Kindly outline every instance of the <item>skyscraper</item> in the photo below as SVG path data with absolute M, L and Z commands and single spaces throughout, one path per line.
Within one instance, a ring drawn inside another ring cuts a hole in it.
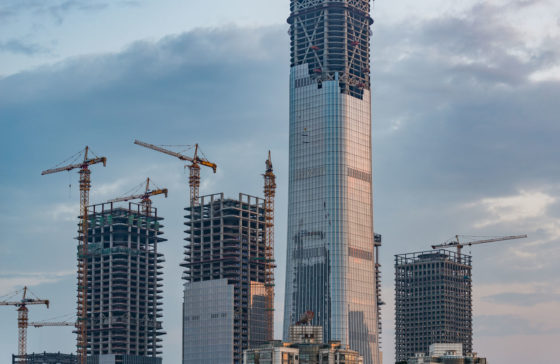
M 472 352 L 472 273 L 471 257 L 465 254 L 459 255 L 452 251 L 436 250 L 395 255 L 395 290 L 396 344 L 395 353 L 397 361 L 406 360 L 418 353 L 429 354 L 430 345 L 438 343 L 462 344 L 463 355 Z
M 337 340 L 363 355 L 365 364 L 379 364 L 378 331 L 376 299 L 372 193 L 371 147 L 370 52 L 370 27 L 372 23 L 369 0 L 291 0 L 289 20 L 291 44 L 290 100 L 289 193 L 287 268 L 284 325 L 284 340 L 288 339 L 289 326 L 295 323 L 308 309 L 315 313 L 312 325 L 323 326 L 325 342 Z
M 87 290 L 88 308 L 87 315 L 88 347 L 89 363 L 126 364 L 132 363 L 153 364 L 161 364 L 161 335 L 163 335 L 161 317 L 162 269 L 163 255 L 158 252 L 158 243 L 167 240 L 161 237 L 162 219 L 157 213 L 157 209 L 134 203 L 118 206 L 111 202 L 88 207 L 88 243 L 87 264 L 89 285 Z

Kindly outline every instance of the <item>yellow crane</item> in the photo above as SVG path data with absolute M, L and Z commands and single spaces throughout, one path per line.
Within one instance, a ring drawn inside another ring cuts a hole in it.
M 274 261 L 274 202 L 276 187 L 275 176 L 271 159 L 271 154 L 269 150 L 268 157 L 265 163 L 267 171 L 263 174 L 264 179 L 265 213 L 265 257 L 266 261 L 265 284 L 267 303 L 267 309 L 268 337 L 267 341 L 273 341 L 274 321 L 274 270 L 275 266 Z
M 43 171 L 41 174 L 46 175 L 75 169 L 79 169 L 80 197 L 80 210 L 81 220 L 78 237 L 78 292 L 77 301 L 78 305 L 77 314 L 77 353 L 80 364 L 87 364 L 87 288 L 88 284 L 87 269 L 88 237 L 88 213 L 87 209 L 89 205 L 89 192 L 91 188 L 91 172 L 89 167 L 96 164 L 101 163 L 106 167 L 106 157 L 102 157 L 88 158 L 89 147 L 85 146 L 84 155 L 82 162 Z
M 173 156 L 184 161 L 191 162 L 188 166 L 190 173 L 189 177 L 190 195 L 191 206 L 198 205 L 200 178 L 200 165 L 212 168 L 214 173 L 216 173 L 217 165 L 205 159 L 198 156 L 198 144 L 195 144 L 194 156 L 190 157 L 155 145 L 136 140 L 135 139 L 134 144 L 138 145 Z
M 164 194 L 166 199 L 168 195 L 168 191 L 165 187 L 164 189 L 157 188 L 153 190 L 149 190 L 150 184 L 150 178 L 147 178 L 146 183 L 145 189 L 144 193 L 132 195 L 124 197 L 117 198 L 107 201 L 110 202 L 122 202 L 137 199 L 141 199 L 142 210 L 146 215 L 150 215 L 151 210 L 152 202 L 150 198 L 152 196 Z
M 27 298 L 27 287 L 24 287 L 23 292 L 22 299 L 18 301 L 0 301 L 0 306 L 16 306 L 18 314 L 18 355 L 20 359 L 20 363 L 26 363 L 26 350 L 27 338 L 28 316 L 28 305 L 39 305 L 43 304 L 49 307 L 49 300 L 36 298 L 35 299 Z
M 510 240 L 518 239 L 527 238 L 526 234 L 521 235 L 517 235 L 503 236 L 491 238 L 480 240 L 461 242 L 460 237 L 467 237 L 463 235 L 455 235 L 455 241 L 450 241 L 440 244 L 432 245 L 432 249 L 444 248 L 455 247 L 457 248 L 457 256 L 460 263 L 461 259 L 461 251 L 464 246 L 470 246 L 480 244 L 495 242 Z

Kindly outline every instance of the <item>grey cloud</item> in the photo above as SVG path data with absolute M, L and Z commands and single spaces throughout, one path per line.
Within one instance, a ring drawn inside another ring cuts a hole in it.
M 107 142 L 138 137 L 147 132 L 152 140 L 176 135 L 192 136 L 208 150 L 214 146 L 224 146 L 223 140 L 257 140 L 268 133 L 284 136 L 287 126 L 287 94 L 285 89 L 277 85 L 286 85 L 288 65 L 283 49 L 288 47 L 283 27 L 241 29 L 233 28 L 198 30 L 165 38 L 158 42 L 137 42 L 121 53 L 93 56 L 85 56 L 0 79 L 0 120 L 11 120 L 2 138 L 11 145 L 8 135 L 23 135 L 30 132 L 35 136 L 44 135 L 39 142 L 46 146 L 53 144 L 47 138 L 62 138 L 67 135 L 82 135 L 84 139 L 100 138 Z M 107 128 L 111 130 L 111 137 L 105 140 Z M 8 163 L 8 155 L 4 153 L 3 159 Z M 80 145 L 69 148 L 78 150 Z M 60 152 L 63 157 L 69 152 Z M 275 140 L 271 144 L 284 142 Z
M 475 316 L 474 322 L 475 330 L 478 336 L 498 336 L 502 337 L 518 335 L 554 335 L 560 333 L 560 328 L 548 328 L 537 322 L 533 322 L 524 318 L 513 315 L 482 315 L 478 316 Z
M 86 1 L 88 0 L 54 0 L 46 2 L 39 0 L 6 0 L 0 7 L 0 19 L 8 20 L 24 13 L 29 13 L 37 15 L 50 15 L 56 22 L 60 23 L 64 21 L 64 17 L 71 11 L 79 11 L 83 12 L 98 11 L 105 9 L 111 6 L 137 6 L 141 1 L 127 0 L 118 0 L 114 1 L 98 0 Z
M 516 306 L 526 306 L 524 307 L 533 306 L 541 303 L 554 302 L 560 302 L 560 294 L 540 292 L 536 293 L 524 293 L 508 292 L 484 297 L 483 300 L 487 302 L 503 304 L 508 304 Z
M 560 40 L 556 38 L 543 39 L 539 45 L 526 44 L 519 31 L 502 22 L 498 15 L 501 9 L 485 6 L 473 8 L 457 17 L 442 16 L 435 19 L 410 21 L 400 24 L 386 24 L 377 19 L 373 35 L 373 144 L 375 200 L 375 230 L 384 235 L 385 246 L 381 249 L 383 267 L 392 267 L 391 257 L 395 254 L 426 249 L 435 241 L 444 241 L 455 234 L 488 235 L 529 234 L 528 242 L 547 237 L 536 227 L 514 222 L 477 230 L 472 226 L 483 217 L 484 212 L 462 207 L 481 198 L 514 195 L 521 189 L 544 190 L 559 199 L 560 192 L 547 190 L 560 179 L 560 166 L 557 161 L 560 150 L 557 137 L 560 133 L 558 96 L 560 92 L 560 82 L 554 80 L 535 82 L 529 78 L 532 73 L 560 64 Z M 475 282 L 528 282 L 557 280 L 557 262 L 560 257 L 560 241 L 555 240 L 545 245 L 532 247 L 522 242 L 514 242 L 502 248 L 493 245 L 472 247 Z M 547 213 L 550 219 L 560 219 L 560 211 L 552 210 Z
M 9 53 L 21 54 L 30 56 L 40 54 L 50 53 L 50 50 L 38 44 L 15 39 L 4 41 L 0 41 L 0 52 Z

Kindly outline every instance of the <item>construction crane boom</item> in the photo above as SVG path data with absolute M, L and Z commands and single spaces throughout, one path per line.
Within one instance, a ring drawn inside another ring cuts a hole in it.
M 87 160 L 82 163 L 77 164 L 73 164 L 57 168 L 46 170 L 41 173 L 41 175 L 45 175 L 64 171 L 69 171 L 73 169 L 80 168 L 84 168 L 84 166 L 88 166 L 100 163 L 103 163 L 104 166 L 106 166 L 106 159 L 105 157 L 101 157 L 99 158 L 95 158 Z
M 141 199 L 142 209 L 143 207 L 143 212 L 149 215 L 151 210 L 152 203 L 150 197 L 157 195 L 164 194 L 166 199 L 168 196 L 168 190 L 165 188 L 161 189 L 157 188 L 153 190 L 149 190 L 150 178 L 147 178 L 146 183 L 145 192 L 141 194 L 138 194 L 117 198 L 107 201 L 110 202 L 122 202 L 137 199 Z
M 143 199 L 147 197 L 148 196 L 152 196 L 161 194 L 165 194 L 166 198 L 168 194 L 168 189 L 158 189 L 150 191 L 148 195 L 144 194 L 131 195 L 129 196 L 117 198 L 107 201 L 110 202 L 123 202 L 136 199 Z
M 135 139 L 134 144 L 135 144 L 154 150 L 176 157 L 181 160 L 191 162 L 195 162 L 211 168 L 212 168 L 215 174 L 217 169 L 217 165 L 204 159 L 200 158 L 197 154 L 197 150 L 195 150 L 195 154 L 194 158 L 189 157 L 179 153 L 171 151 L 167 149 L 151 144 L 136 140 Z M 196 149 L 198 148 L 198 144 L 196 144 Z
M 43 299 L 32 299 L 26 297 L 27 293 L 27 287 L 24 287 L 23 292 L 22 299 L 19 301 L 4 301 L 0 302 L 0 306 L 15 306 L 19 308 L 17 309 L 18 315 L 18 355 L 21 359 L 20 363 L 26 363 L 26 350 L 27 338 L 28 316 L 28 310 L 26 306 L 31 305 L 38 305 L 45 304 L 49 309 L 49 300 Z
M 432 249 L 444 248 L 455 247 L 457 248 L 457 254 L 460 261 L 461 255 L 461 251 L 464 246 L 469 246 L 486 243 L 496 242 L 510 240 L 518 239 L 527 238 L 526 234 L 521 235 L 516 235 L 504 236 L 486 239 L 467 242 L 461 242 L 460 239 L 461 235 L 455 235 L 455 241 L 448 242 L 440 244 L 432 245 Z
M 198 144 L 195 144 L 194 156 L 192 158 L 166 149 L 155 145 L 135 140 L 134 144 L 138 145 L 173 156 L 184 161 L 190 162 L 189 169 L 190 173 L 189 175 L 190 197 L 191 206 L 195 206 L 198 205 L 200 178 L 200 165 L 203 165 L 212 169 L 215 174 L 218 165 L 198 156 Z
M 105 168 L 107 159 L 105 157 L 99 157 L 88 159 L 89 146 L 85 146 L 83 162 L 77 164 L 73 164 L 43 171 L 42 175 L 50 174 L 68 170 L 79 169 L 80 197 L 80 212 L 81 220 L 78 237 L 78 290 L 77 301 L 78 305 L 77 312 L 77 352 L 80 364 L 87 364 L 87 313 L 88 309 L 87 304 L 87 294 L 88 280 L 87 267 L 88 245 L 88 218 L 89 192 L 91 188 L 91 175 L 90 166 L 101 162 Z
M 76 322 L 30 322 L 29 321 L 28 326 L 37 327 L 35 328 L 42 327 L 63 326 L 76 326 Z

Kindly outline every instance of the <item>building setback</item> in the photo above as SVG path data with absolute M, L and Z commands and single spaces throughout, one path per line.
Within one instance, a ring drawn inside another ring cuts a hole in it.
M 89 227 L 88 238 L 88 319 L 87 323 L 88 341 L 88 363 L 143 364 L 161 364 L 161 340 L 159 336 L 163 334 L 161 319 L 162 268 L 163 256 L 158 250 L 158 243 L 167 240 L 161 237 L 162 218 L 158 216 L 156 207 L 147 209 L 140 204 L 130 203 L 117 206 L 113 202 L 89 206 L 88 211 Z
M 238 199 L 224 198 L 223 192 L 200 197 L 193 206 L 187 208 L 187 239 L 184 266 L 185 290 L 183 312 L 183 364 L 242 363 L 243 350 L 266 343 L 271 335 L 267 319 L 266 290 L 265 220 L 264 199 L 240 193 Z
M 395 351 L 396 361 L 404 361 L 412 357 L 417 353 L 429 354 L 430 345 L 437 343 L 457 343 L 462 344 L 463 355 L 472 352 L 472 292 L 471 257 L 463 254 L 459 257 L 455 252 L 441 249 L 396 255 L 395 260 L 395 288 L 396 346 Z
M 284 315 L 284 340 L 288 339 L 290 328 L 308 309 L 316 313 L 311 325 L 322 326 L 324 342 L 337 341 L 362 355 L 365 364 L 380 364 L 377 309 L 375 244 L 373 226 L 370 73 L 371 5 L 369 0 L 291 0 L 289 23 L 291 62 L 290 76 L 289 145 L 289 187 L 287 261 Z

